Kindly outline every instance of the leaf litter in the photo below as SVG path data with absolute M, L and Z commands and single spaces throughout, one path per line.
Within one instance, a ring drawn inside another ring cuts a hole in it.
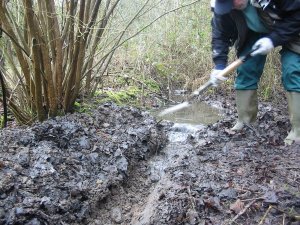
M 157 224 L 208 225 L 231 224 L 299 224 L 300 206 L 300 146 L 296 143 L 291 146 L 284 146 L 283 139 L 290 128 L 286 105 L 273 107 L 268 103 L 260 103 L 259 110 L 258 123 L 246 127 L 240 132 L 230 131 L 236 116 L 231 98 L 219 97 L 213 100 L 222 105 L 224 118 L 211 125 L 201 127 L 197 131 L 186 135 L 187 130 L 172 129 L 172 124 L 166 121 L 158 121 L 147 113 L 131 107 L 119 107 L 109 103 L 99 106 L 92 114 L 74 114 L 37 124 L 29 128 L 7 128 L 0 132 L 0 214 L 0 224 L 123 224 L 152 225 Z M 175 143 L 167 142 L 167 136 L 172 132 L 178 132 L 185 139 Z M 203 99 L 210 104 L 212 100 L 211 96 Z

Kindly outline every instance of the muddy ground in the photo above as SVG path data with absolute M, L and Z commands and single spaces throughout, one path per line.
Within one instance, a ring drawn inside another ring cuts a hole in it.
M 296 143 L 289 147 L 284 146 L 283 140 L 290 128 L 286 104 L 274 105 L 267 103 L 260 104 L 258 123 L 248 127 L 240 132 L 232 132 L 229 128 L 233 125 L 236 115 L 232 97 L 225 98 L 219 93 L 212 101 L 212 96 L 202 99 L 209 104 L 220 106 L 224 118 L 211 125 L 190 126 L 185 124 L 173 124 L 169 122 L 157 120 L 147 113 L 131 107 L 119 107 L 113 104 L 103 104 L 89 114 L 72 114 L 29 127 L 18 127 L 2 129 L 0 135 L 0 224 L 26 224 L 30 225 L 53 224 L 127 225 L 174 224 L 190 225 L 197 224 L 205 225 L 234 224 L 299 224 L 300 208 L 300 146 Z

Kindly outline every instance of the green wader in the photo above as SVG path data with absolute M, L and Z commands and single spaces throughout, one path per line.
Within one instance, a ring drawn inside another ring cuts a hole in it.
M 236 97 L 236 103 L 238 115 L 238 119 L 232 130 L 241 130 L 244 126 L 244 124 L 249 124 L 255 122 L 257 115 L 258 108 L 257 93 L 258 84 L 261 76 L 263 72 L 264 66 L 266 60 L 266 56 L 262 55 L 258 55 L 250 58 L 237 69 L 237 76 L 235 81 Z M 248 38 L 246 46 L 244 46 L 243 50 L 239 56 L 246 54 L 250 51 L 253 45 L 263 35 L 256 33 L 252 33 Z
M 237 76 L 235 82 L 236 96 L 236 100 L 238 115 L 238 119 L 236 125 L 231 129 L 238 130 L 242 129 L 244 123 L 250 123 L 255 121 L 257 110 L 257 94 L 256 92 L 260 78 L 262 74 L 266 58 L 266 56 L 259 55 L 249 59 L 237 69 Z M 284 87 L 287 92 L 287 96 L 289 108 L 290 120 L 292 128 L 285 140 L 285 144 L 290 144 L 295 141 L 300 141 L 300 54 L 296 53 L 285 48 L 280 51 L 281 56 L 282 72 L 282 82 Z M 256 38 L 251 36 L 240 55 L 245 54 L 250 51 L 253 44 L 260 36 L 258 33 Z
M 287 93 L 288 107 L 289 108 L 290 120 L 292 128 L 288 135 L 285 139 L 285 143 L 288 145 L 292 144 L 295 141 L 300 142 L 300 54 L 296 53 L 285 48 L 281 51 L 282 77 L 282 82 Z

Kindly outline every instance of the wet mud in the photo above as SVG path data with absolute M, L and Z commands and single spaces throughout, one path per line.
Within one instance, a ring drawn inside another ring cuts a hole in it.
M 159 152 L 166 143 L 166 138 L 163 126 L 157 123 L 152 116 L 137 109 L 126 107 L 118 107 L 112 104 L 107 104 L 100 107 L 90 114 L 73 114 L 47 121 L 28 128 L 8 128 L 0 131 L 0 224 L 86 224 L 92 221 L 91 215 L 100 209 L 107 196 L 116 188 L 125 184 L 131 170 L 141 162 L 146 160 L 152 155 Z
M 155 118 L 145 112 L 130 107 L 118 107 L 112 104 L 102 105 L 89 115 L 74 114 L 37 124 L 29 128 L 7 128 L 0 132 L 0 224 L 82 224 L 101 225 L 130 224 L 134 225 L 179 224 L 185 225 L 254 224 L 299 224 L 300 206 L 300 146 L 296 142 L 291 146 L 285 146 L 283 140 L 290 128 L 286 104 L 276 105 L 262 102 L 259 107 L 258 123 L 245 127 L 241 132 L 233 132 L 229 129 L 234 123 L 236 116 L 233 98 L 222 95 L 214 95 L 201 100 L 221 110 L 222 118 L 208 125 L 200 124 L 173 123 Z

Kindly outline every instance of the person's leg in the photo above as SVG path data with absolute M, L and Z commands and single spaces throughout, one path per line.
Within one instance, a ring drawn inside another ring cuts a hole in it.
M 290 120 L 292 128 L 288 135 L 285 139 L 285 144 L 290 144 L 295 141 L 300 141 L 300 54 L 295 53 L 289 50 L 284 48 L 281 52 L 282 74 L 282 80 L 284 87 L 287 92 L 288 105 L 289 107 Z
M 232 130 L 241 130 L 245 124 L 253 123 L 256 119 L 258 109 L 257 96 L 257 91 L 258 83 L 263 72 L 264 65 L 266 60 L 266 56 L 258 55 L 250 58 L 237 69 L 237 76 L 235 81 L 236 97 L 236 102 L 238 115 L 238 119 Z M 260 38 L 261 36 L 257 34 L 253 34 L 249 39 L 243 49 L 240 55 L 244 55 L 251 51 L 251 49 L 256 40 Z

